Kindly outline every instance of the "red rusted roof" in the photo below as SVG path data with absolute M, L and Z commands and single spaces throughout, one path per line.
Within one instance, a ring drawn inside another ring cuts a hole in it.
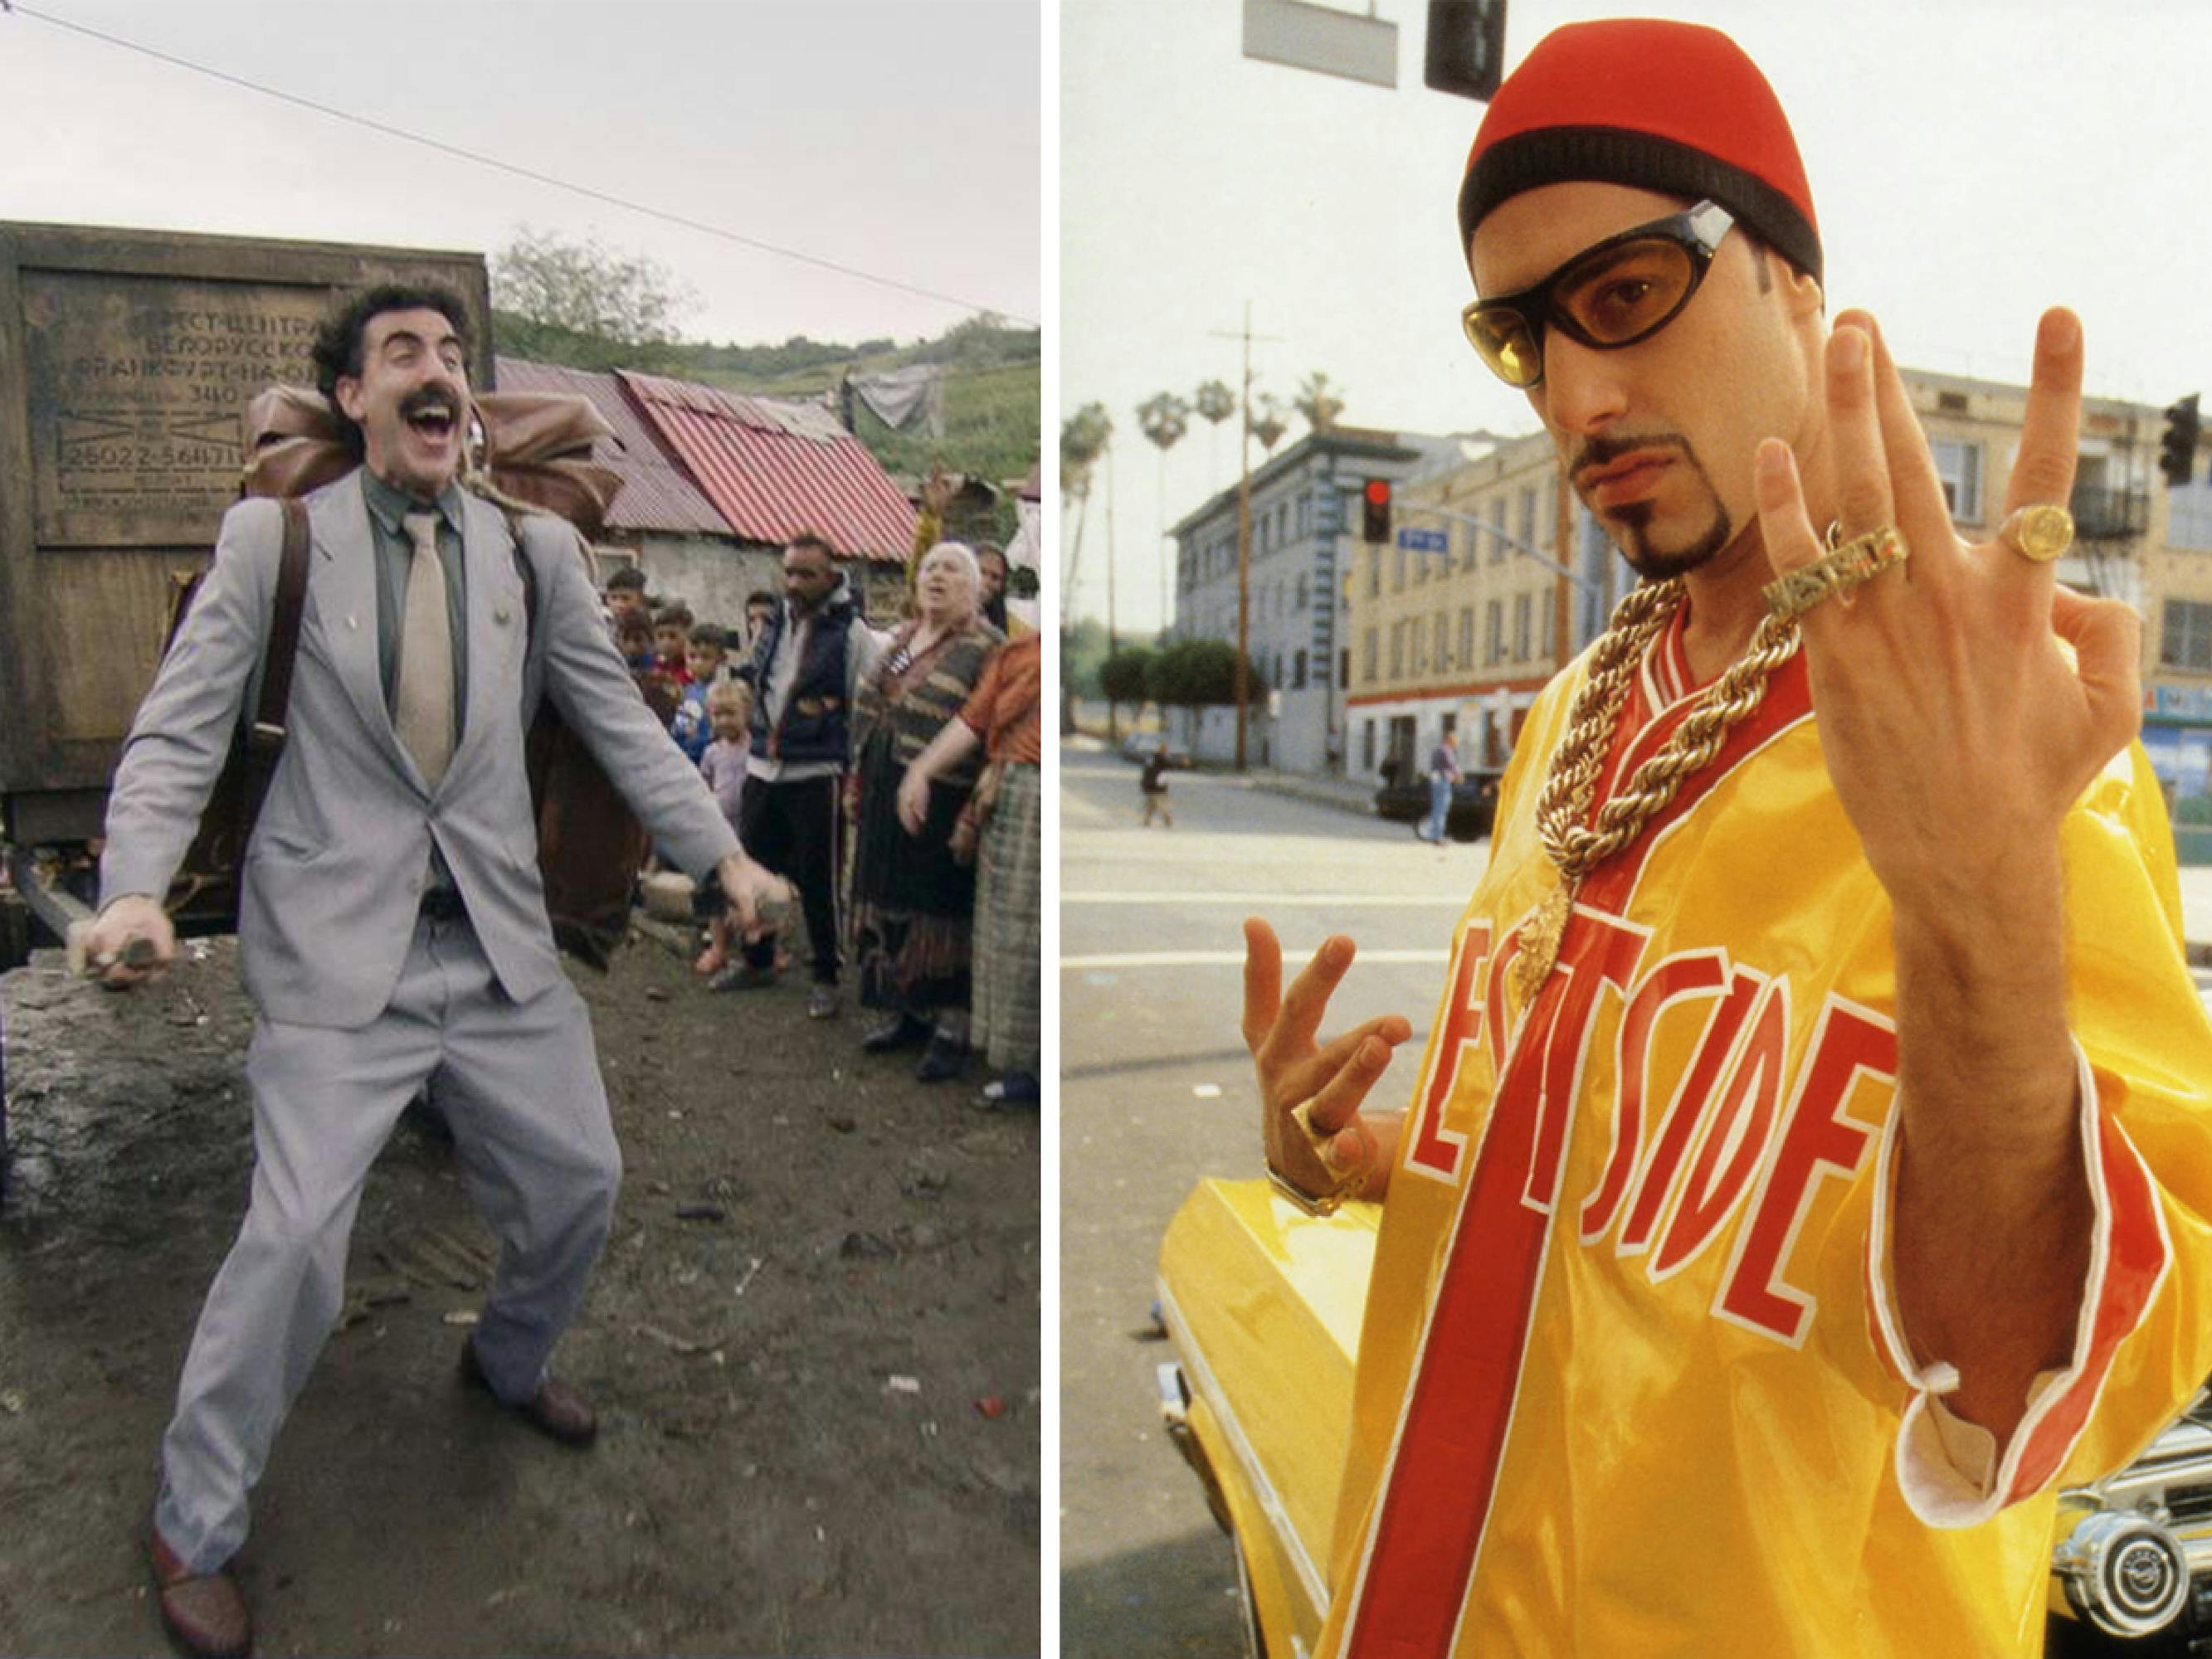
M 675 462 L 624 394 L 613 374 L 501 356 L 497 359 L 497 378 L 501 390 L 563 393 L 586 397 L 614 429 L 615 440 L 595 442 L 592 459 L 619 473 L 623 481 L 607 513 L 605 522 L 610 533 L 631 531 L 731 537 L 733 529 Z
M 903 564 L 911 550 L 915 511 L 865 447 L 842 428 L 825 408 L 743 397 L 708 386 L 628 371 L 617 375 L 648 422 L 740 538 L 777 544 L 805 530 L 828 538 L 836 554 Z

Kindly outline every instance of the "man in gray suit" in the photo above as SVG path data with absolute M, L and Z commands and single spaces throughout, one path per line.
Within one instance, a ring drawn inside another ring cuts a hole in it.
M 462 303 L 438 289 L 387 287 L 362 293 L 326 325 L 315 350 L 324 391 L 358 437 L 365 465 L 307 498 L 312 550 L 285 744 L 246 863 L 240 926 L 240 974 L 258 1012 L 249 1054 L 257 1156 L 248 1215 L 207 1299 L 184 1367 L 150 1543 L 165 1624 L 195 1654 L 247 1651 L 251 1624 L 226 1564 L 246 1535 L 247 1494 L 340 1307 L 348 1238 L 368 1170 L 410 1100 L 426 1087 L 451 1124 L 470 1194 L 502 1244 L 497 1276 L 463 1360 L 463 1374 L 557 1440 L 586 1444 L 597 1428 L 591 1406 L 546 1369 L 606 1237 L 621 1167 L 586 1014 L 560 965 L 544 910 L 524 757 L 527 711 L 550 695 L 674 863 L 717 879 L 742 916 L 751 917 L 774 879 L 744 855 L 704 786 L 644 705 L 607 635 L 574 532 L 555 519 L 525 518 L 520 550 L 501 511 L 459 488 L 468 398 Z M 266 645 L 283 534 L 277 503 L 248 500 L 225 516 L 211 573 L 137 714 L 113 783 L 102 870 L 103 908 L 86 945 L 110 983 L 131 984 L 172 959 L 174 935 L 160 904 L 216 777 Z M 535 571 L 534 625 L 516 554 Z

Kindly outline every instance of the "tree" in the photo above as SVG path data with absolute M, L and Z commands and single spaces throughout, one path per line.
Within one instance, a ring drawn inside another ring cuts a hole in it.
M 569 240 L 555 233 L 536 231 L 526 223 L 519 227 L 508 244 L 492 257 L 489 278 L 496 307 L 531 324 L 631 348 L 672 344 L 677 338 L 677 319 L 696 306 L 696 297 L 660 263 L 647 256 L 624 256 L 591 239 Z
M 1161 561 L 1162 625 L 1166 626 L 1172 619 L 1169 590 L 1173 560 L 1167 550 L 1164 516 L 1167 489 L 1164 471 L 1166 453 L 1188 432 L 1191 404 L 1176 395 L 1163 390 L 1138 407 L 1137 412 L 1143 433 L 1159 450 L 1156 500 L 1158 520 L 1156 548 Z
M 1219 474 L 1219 429 L 1222 422 L 1238 411 L 1237 397 L 1224 383 L 1218 380 L 1210 380 L 1195 387 L 1194 400 L 1194 411 L 1208 422 L 1212 433 L 1209 440 L 1209 473 L 1217 478 Z
M 1194 639 L 1176 641 L 1164 647 L 1153 660 L 1146 687 L 1152 699 L 1164 705 L 1195 708 L 1202 706 L 1235 703 L 1237 649 L 1229 641 L 1214 639 Z M 1250 672 L 1247 661 L 1249 683 L 1258 684 L 1258 675 Z
M 1079 504 L 1087 500 L 1095 465 L 1111 438 L 1113 425 L 1103 404 L 1096 401 L 1085 404 L 1064 422 L 1060 438 L 1060 486 L 1064 499 Z
M 1195 411 L 1216 427 L 1237 410 L 1236 396 L 1225 384 L 1218 380 L 1204 382 L 1195 389 L 1194 402 Z
M 1271 393 L 1261 395 L 1251 427 L 1252 434 L 1270 454 L 1288 428 L 1283 416 L 1283 407 L 1279 399 Z
M 1188 430 L 1191 405 L 1179 396 L 1163 391 L 1136 408 L 1143 434 L 1164 453 L 1172 447 Z
M 1098 676 L 1108 654 L 1105 625 L 1097 617 L 1085 617 L 1066 624 L 1062 631 L 1061 678 L 1064 690 L 1072 696 L 1088 697 L 1103 696 Z
M 1334 426 L 1345 406 L 1345 400 L 1333 391 L 1329 378 L 1325 373 L 1316 370 L 1309 375 L 1300 386 L 1293 403 L 1297 410 L 1307 422 L 1311 429 L 1317 432 Z
M 1063 611 L 1072 617 L 1076 601 L 1077 580 L 1094 468 L 1111 439 L 1113 426 L 1103 404 L 1095 401 L 1084 404 L 1063 423 L 1060 437 L 1060 487 L 1064 502 L 1073 501 L 1078 507 L 1076 532 L 1064 568 L 1062 598 Z
M 1100 688 L 1109 704 L 1140 706 L 1149 695 L 1150 676 L 1156 653 L 1142 647 L 1131 647 L 1109 656 L 1100 667 L 1097 677 Z

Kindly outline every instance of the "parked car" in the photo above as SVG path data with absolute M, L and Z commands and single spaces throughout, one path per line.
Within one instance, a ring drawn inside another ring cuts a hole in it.
M 1503 774 L 1501 769 L 1476 769 L 1465 771 L 1455 783 L 1446 821 L 1446 835 L 1454 841 L 1471 842 L 1490 834 L 1494 819 L 1498 785 Z M 1430 812 L 1430 782 L 1425 774 L 1403 767 L 1385 769 L 1385 780 L 1374 796 L 1377 815 L 1386 820 L 1408 822 L 1419 833 Z
M 1312 1651 L 1328 1610 L 1327 1564 L 1352 1416 L 1353 1369 L 1382 1206 L 1353 1201 L 1327 1219 L 1304 1216 L 1260 1181 L 1205 1181 L 1182 1206 L 1163 1240 L 1156 1310 L 1177 1357 L 1158 1366 L 1158 1401 L 1168 1437 L 1198 1476 L 1214 1517 L 1235 1546 L 1249 1659 L 1289 1659 Z M 2130 1468 L 2091 1486 L 2063 1492 L 2053 1530 L 2048 1650 L 2054 1659 L 2212 1653 L 2212 1391 L 2205 1392 Z

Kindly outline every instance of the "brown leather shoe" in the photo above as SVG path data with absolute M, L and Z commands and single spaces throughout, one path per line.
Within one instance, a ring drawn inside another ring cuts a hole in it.
M 252 1639 L 250 1618 L 241 1593 L 226 1568 L 204 1575 L 193 1576 L 155 1529 L 149 1533 L 149 1559 L 159 1596 L 159 1609 L 163 1626 L 178 1647 L 195 1659 L 243 1659 L 252 1652 Z
M 596 1437 L 598 1424 L 595 1410 L 574 1387 L 548 1375 L 531 1400 L 506 1407 L 559 1443 L 580 1448 L 592 1444 Z M 460 1369 L 465 1380 L 489 1394 L 494 1393 L 470 1339 L 464 1341 Z

